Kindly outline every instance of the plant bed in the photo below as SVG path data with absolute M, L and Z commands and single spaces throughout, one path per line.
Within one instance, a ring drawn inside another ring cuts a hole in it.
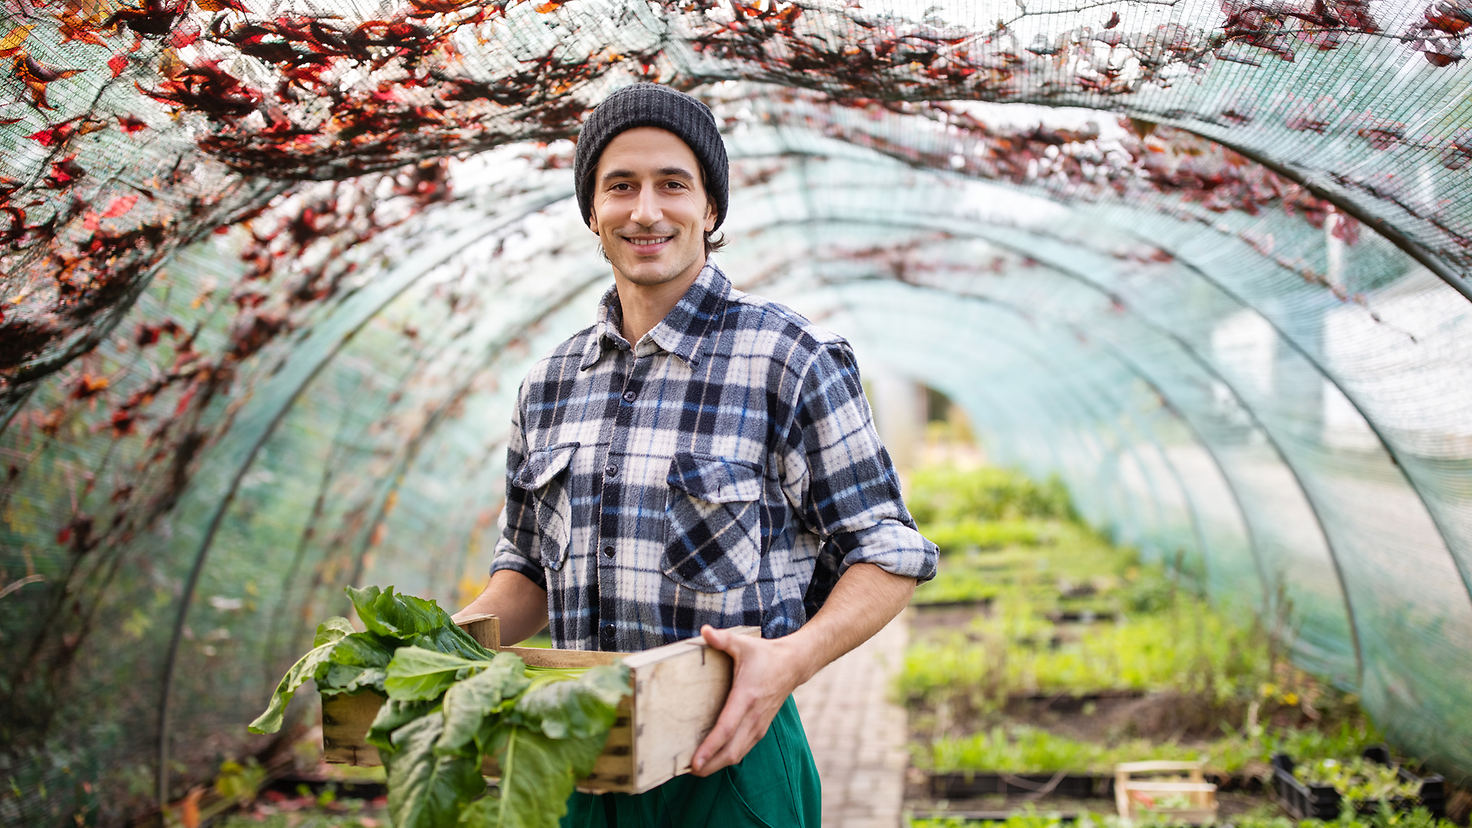
M 1056 624 L 1061 623 L 1089 624 L 1096 623 L 1108 623 L 1117 622 L 1119 615 L 1115 611 L 1082 609 L 1080 610 L 1062 610 L 1045 613 L 1045 617 L 1050 621 Z
M 1017 795 L 1038 794 L 1042 788 L 1049 794 L 1065 797 L 1109 799 L 1115 796 L 1115 775 L 1092 772 L 1072 772 L 1064 774 L 1056 783 L 1052 783 L 1057 774 L 1043 772 L 1007 773 L 992 771 L 917 771 L 913 772 L 922 775 L 923 782 L 919 790 L 926 796 L 937 799 L 965 799 L 993 795 Z M 1208 772 L 1203 772 L 1203 780 L 1215 785 L 1218 791 L 1251 794 L 1264 791 L 1262 779 L 1251 775 Z
M 937 799 L 966 799 L 992 795 L 1029 795 L 1042 796 L 1053 795 L 1076 798 L 1107 798 L 1113 796 L 1113 775 L 1086 772 L 1072 773 L 1010 773 L 990 771 L 947 771 L 926 773 L 926 787 L 928 795 Z
M 1272 759 L 1274 789 L 1277 800 L 1294 818 L 1332 820 L 1339 818 L 1343 806 L 1343 794 L 1331 784 L 1320 784 L 1296 778 L 1294 760 L 1286 754 L 1277 754 Z M 1396 775 L 1402 783 L 1417 790 L 1414 795 L 1396 795 L 1384 798 L 1362 797 L 1350 798 L 1354 811 L 1360 814 L 1373 814 L 1384 800 L 1394 811 L 1408 811 L 1423 806 L 1433 817 L 1440 818 L 1445 815 L 1446 797 L 1444 781 L 1440 775 L 1420 777 L 1392 764 L 1388 751 L 1382 745 L 1365 749 L 1363 757 L 1366 761 L 1386 767 L 1396 767 Z
M 968 609 L 980 612 L 988 611 L 994 603 L 996 596 L 983 596 L 985 597 L 953 600 L 930 601 L 916 600 L 911 604 L 919 613 L 959 609 Z

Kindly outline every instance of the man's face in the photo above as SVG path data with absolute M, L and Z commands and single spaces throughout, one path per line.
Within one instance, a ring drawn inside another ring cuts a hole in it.
M 715 227 L 716 213 L 704 190 L 699 162 L 690 147 L 672 132 L 653 127 L 640 127 L 621 132 L 604 149 L 595 171 L 589 227 L 600 237 L 604 250 L 617 275 L 636 285 L 653 287 L 685 278 L 693 282 L 705 262 L 704 236 Z

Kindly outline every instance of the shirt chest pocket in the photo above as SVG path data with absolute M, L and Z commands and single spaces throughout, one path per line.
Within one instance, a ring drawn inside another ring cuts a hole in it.
M 529 452 L 514 478 L 512 483 L 528 492 L 528 504 L 534 513 L 538 529 L 538 545 L 540 560 L 543 566 L 555 570 L 561 569 L 567 557 L 571 536 L 570 463 L 579 444 L 574 442 L 559 444 Z
M 673 457 L 668 478 L 664 573 L 679 584 L 703 592 L 721 592 L 751 584 L 758 574 L 761 556 L 761 516 L 762 470 L 754 464 L 710 455 L 681 452 Z

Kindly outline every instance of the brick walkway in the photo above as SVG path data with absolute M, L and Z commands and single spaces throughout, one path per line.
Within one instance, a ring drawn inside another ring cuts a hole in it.
M 823 782 L 823 828 L 900 828 L 904 778 L 908 761 L 906 711 L 887 700 L 892 679 L 901 666 L 908 638 L 909 614 L 907 610 L 868 642 L 827 667 L 794 694 Z

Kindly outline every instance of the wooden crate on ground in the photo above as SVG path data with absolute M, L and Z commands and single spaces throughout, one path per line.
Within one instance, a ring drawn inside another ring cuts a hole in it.
M 515 653 L 529 665 L 551 667 L 589 667 L 622 661 L 630 668 L 632 693 L 620 703 L 619 714 L 591 774 L 579 782 L 578 789 L 596 793 L 642 793 L 690 770 L 691 757 L 717 720 L 731 686 L 733 669 L 730 657 L 710 647 L 699 637 L 633 654 L 499 646 L 499 622 L 493 615 L 475 617 L 460 625 L 486 648 Z M 371 691 L 322 697 L 324 758 L 328 763 L 373 766 L 381 764 L 377 749 L 363 740 L 385 697 Z M 482 770 L 489 777 L 500 776 L 495 761 L 488 757 Z M 739 627 L 738 635 L 760 635 L 757 627 Z
M 1201 762 L 1149 761 L 1116 764 L 1114 790 L 1119 817 L 1134 821 L 1144 812 L 1177 823 L 1201 824 L 1214 821 L 1218 810 L 1215 784 L 1205 782 Z M 1167 798 L 1182 797 L 1186 803 L 1180 807 L 1166 804 Z

